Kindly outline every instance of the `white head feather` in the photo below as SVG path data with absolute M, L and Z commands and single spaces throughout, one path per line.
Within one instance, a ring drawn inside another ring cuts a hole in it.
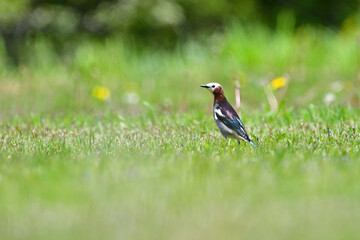
M 215 89 L 219 87 L 222 89 L 222 86 L 218 83 L 210 83 L 203 85 L 200 87 L 204 87 L 206 88 L 212 92 L 214 92 Z

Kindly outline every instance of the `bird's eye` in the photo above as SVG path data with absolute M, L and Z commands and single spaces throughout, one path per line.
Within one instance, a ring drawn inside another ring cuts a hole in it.
M 212 88 L 215 88 L 215 85 L 213 85 Z

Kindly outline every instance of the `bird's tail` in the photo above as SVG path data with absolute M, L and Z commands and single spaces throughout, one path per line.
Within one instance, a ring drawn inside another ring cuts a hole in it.
M 258 146 L 255 142 L 250 139 L 249 144 L 250 142 L 251 146 L 255 147 L 259 147 Z

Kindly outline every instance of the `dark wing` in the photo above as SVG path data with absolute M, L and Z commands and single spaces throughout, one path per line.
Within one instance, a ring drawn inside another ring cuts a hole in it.
M 247 133 L 244 125 L 236 113 L 234 109 L 233 111 L 235 112 L 236 116 L 236 117 L 228 111 L 223 111 L 222 112 L 221 107 L 219 107 L 215 109 L 215 113 L 216 117 L 228 127 L 238 133 L 240 137 L 244 139 L 245 141 L 252 142 Z

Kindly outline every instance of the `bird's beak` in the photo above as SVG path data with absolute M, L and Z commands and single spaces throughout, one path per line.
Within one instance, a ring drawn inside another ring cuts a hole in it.
M 206 88 L 210 88 L 206 85 L 201 85 L 201 87 Z

